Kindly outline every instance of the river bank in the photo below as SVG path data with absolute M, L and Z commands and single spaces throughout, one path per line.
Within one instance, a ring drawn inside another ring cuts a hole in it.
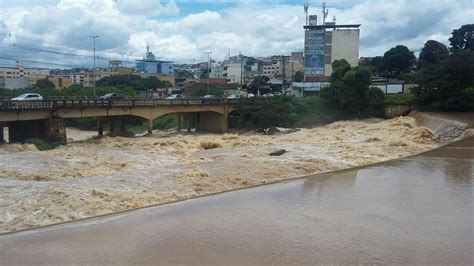
M 371 119 L 359 121 L 344 121 L 310 129 L 302 129 L 293 133 L 277 135 L 264 135 L 253 133 L 229 134 L 205 134 L 201 133 L 179 134 L 175 132 L 157 133 L 147 137 L 135 138 L 107 137 L 100 139 L 90 139 L 71 143 L 50 151 L 37 151 L 33 145 L 9 144 L 0 147 L 0 207 L 0 232 L 8 232 L 150 205 L 183 199 L 296 177 L 364 165 L 412 155 L 432 149 L 439 145 L 433 140 L 434 134 L 430 129 L 418 126 L 412 117 L 401 117 L 389 120 Z M 269 152 L 284 148 L 287 152 L 279 156 L 270 156 Z

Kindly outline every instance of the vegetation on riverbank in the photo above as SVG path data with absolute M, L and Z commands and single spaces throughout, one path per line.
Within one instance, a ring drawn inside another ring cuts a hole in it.
M 24 143 L 31 144 L 35 145 L 38 150 L 41 151 L 50 150 L 60 146 L 60 143 L 56 142 L 53 142 L 46 140 L 35 138 L 32 138 L 25 140 Z
M 413 94 L 405 93 L 399 93 L 395 94 L 391 94 L 385 95 L 385 97 L 384 101 L 385 105 L 411 105 L 415 103 L 416 102 L 416 98 Z

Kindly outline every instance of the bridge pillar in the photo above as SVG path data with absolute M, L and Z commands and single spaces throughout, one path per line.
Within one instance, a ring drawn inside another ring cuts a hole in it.
M 127 132 L 126 127 L 126 117 L 124 116 L 114 116 L 116 117 L 111 117 L 108 119 L 109 123 L 109 135 L 112 136 L 130 136 L 130 132 Z
M 225 115 L 213 112 L 202 112 L 200 113 L 199 124 L 199 128 L 204 131 L 225 132 L 227 131 L 228 127 L 228 120 L 227 115 Z
M 187 114 L 186 115 L 187 132 L 189 132 L 187 133 L 191 132 L 192 122 L 192 115 L 193 114 L 189 113 Z
M 66 134 L 65 125 L 64 119 L 60 118 L 51 118 L 46 120 L 45 131 L 45 138 L 50 141 L 54 142 L 58 142 L 62 144 L 66 144 L 67 142 Z
M 9 122 L 9 138 L 10 142 L 22 142 L 30 138 L 44 139 L 49 141 L 58 142 L 66 145 L 67 141 L 64 120 L 60 118 L 50 118 L 45 120 L 16 121 Z
M 4 124 L 0 123 L 0 144 L 1 144 L 5 143 L 4 134 Z
M 151 119 L 150 118 L 147 122 L 148 130 L 148 134 L 152 134 L 153 132 L 153 120 Z
M 100 118 L 98 118 L 98 136 L 102 137 L 103 135 L 103 120 Z
M 177 131 L 179 132 L 181 131 L 182 121 L 181 122 L 182 118 L 181 120 L 182 115 L 179 113 L 175 114 L 177 115 Z
M 196 132 L 199 132 L 201 130 L 200 127 L 200 113 L 198 112 L 196 113 L 195 122 L 196 128 Z

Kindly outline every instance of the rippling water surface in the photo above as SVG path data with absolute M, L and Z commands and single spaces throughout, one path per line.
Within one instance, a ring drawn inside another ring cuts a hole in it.
M 473 203 L 474 139 L 470 138 L 418 156 L 366 167 L 318 175 L 271 185 L 247 189 L 124 213 L 39 229 L 0 236 L 0 261 L 6 264 L 128 263 L 177 264 L 297 264 L 336 263 L 461 264 L 468 265 L 473 264 Z

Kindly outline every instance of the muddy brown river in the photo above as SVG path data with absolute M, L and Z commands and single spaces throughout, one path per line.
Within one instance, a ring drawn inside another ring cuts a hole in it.
M 358 168 L 333 172 L 220 194 L 68 223 L 8 234 L 0 236 L 0 264 L 7 265 L 41 264 L 45 265 L 60 264 L 191 264 L 210 265 L 236 264 L 311 265 L 325 263 L 343 264 L 347 263 L 472 265 L 474 241 L 473 230 L 473 201 L 474 139 L 473 137 L 415 156 Z

